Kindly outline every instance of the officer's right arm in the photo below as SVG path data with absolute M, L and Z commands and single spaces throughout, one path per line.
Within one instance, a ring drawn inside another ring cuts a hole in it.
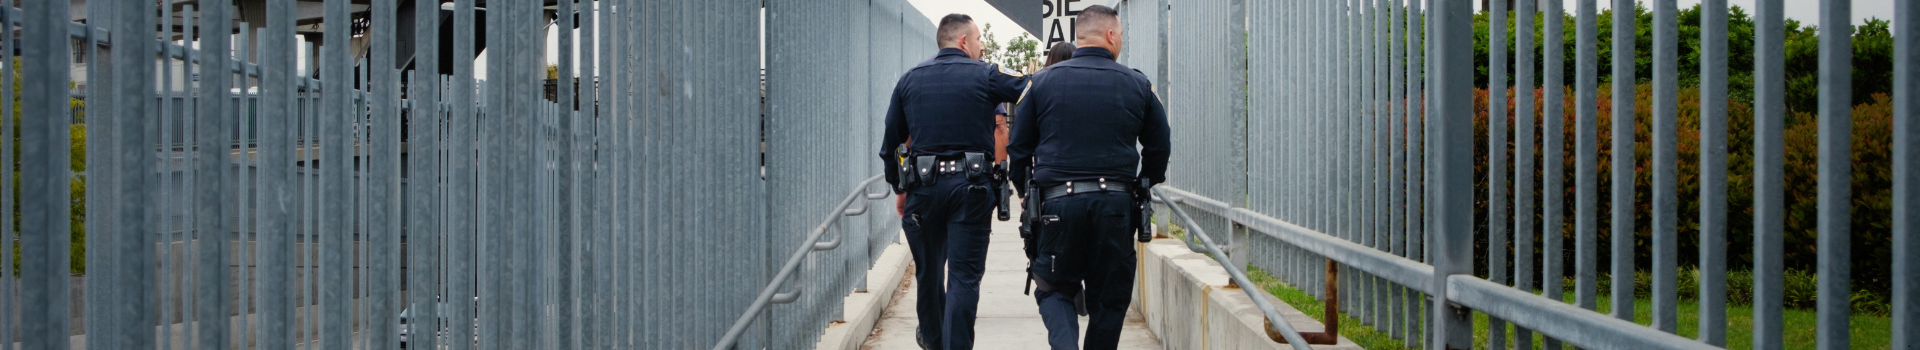
M 910 135 L 903 111 L 905 76 L 903 76 L 893 91 L 885 118 L 885 128 L 883 132 L 883 139 L 880 145 L 879 157 L 883 159 L 885 179 L 896 193 L 901 192 L 899 184 L 900 180 L 898 175 L 899 159 L 901 155 L 896 153 L 896 149 L 907 140 Z

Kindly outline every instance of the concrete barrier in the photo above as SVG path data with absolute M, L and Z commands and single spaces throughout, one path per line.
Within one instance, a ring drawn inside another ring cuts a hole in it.
M 1134 309 L 1145 317 L 1149 328 L 1162 342 L 1167 349 L 1292 349 L 1289 345 L 1276 342 L 1266 335 L 1264 317 L 1246 293 L 1237 286 L 1228 286 L 1230 278 L 1222 266 L 1205 255 L 1191 251 L 1176 239 L 1158 239 L 1148 243 L 1140 243 Z M 1272 302 L 1293 328 L 1301 332 L 1317 332 L 1325 330 L 1320 322 L 1267 293 L 1256 293 Z M 1316 349 L 1361 349 L 1343 336 L 1337 344 L 1312 346 Z

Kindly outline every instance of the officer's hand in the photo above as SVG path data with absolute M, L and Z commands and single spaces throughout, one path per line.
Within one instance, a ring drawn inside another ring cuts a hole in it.
M 897 215 L 904 217 L 904 209 L 906 202 L 906 198 L 907 194 L 901 193 L 896 196 L 896 211 Z

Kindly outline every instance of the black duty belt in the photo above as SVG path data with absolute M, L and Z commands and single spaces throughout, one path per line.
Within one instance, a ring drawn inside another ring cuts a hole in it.
M 1049 186 L 1042 191 L 1043 198 L 1049 199 L 1059 198 L 1073 194 L 1097 192 L 1130 192 L 1131 186 L 1123 182 L 1115 181 L 1107 181 L 1103 178 L 1098 180 L 1088 181 L 1069 181 L 1061 185 Z
M 931 172 L 943 176 L 959 174 L 963 174 L 968 171 L 966 162 L 961 159 L 955 159 L 951 160 L 936 160 Z

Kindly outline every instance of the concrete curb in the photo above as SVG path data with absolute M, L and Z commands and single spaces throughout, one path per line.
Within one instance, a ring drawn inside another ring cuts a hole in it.
M 872 332 L 892 299 L 911 261 L 911 253 L 902 240 L 896 240 L 886 246 L 881 256 L 867 273 L 867 292 L 852 292 L 844 299 L 844 313 L 839 322 L 829 324 L 816 346 L 816 350 L 858 350 Z
M 1273 341 L 1266 336 L 1264 317 L 1246 293 L 1237 287 L 1227 288 L 1229 276 L 1220 264 L 1205 255 L 1193 252 L 1176 239 L 1158 239 L 1150 243 L 1140 244 L 1135 309 L 1145 316 L 1149 329 L 1170 349 L 1291 349 L 1290 346 Z M 1325 330 L 1321 323 L 1267 293 L 1257 293 L 1275 305 L 1293 328 L 1302 332 L 1315 332 Z M 1350 340 L 1342 336 L 1338 344 L 1312 346 L 1316 349 L 1361 349 Z

